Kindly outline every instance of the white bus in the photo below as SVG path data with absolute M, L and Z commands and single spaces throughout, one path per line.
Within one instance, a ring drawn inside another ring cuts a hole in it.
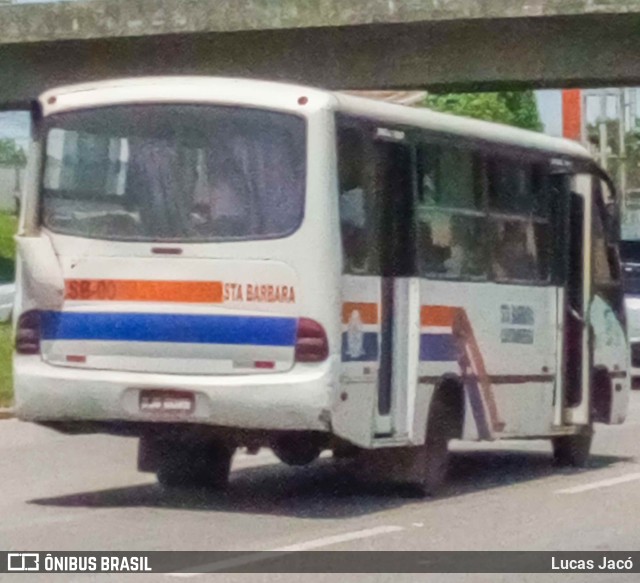
M 15 399 L 18 418 L 70 433 L 96 432 L 140 436 L 139 469 L 156 473 L 161 485 L 226 485 L 235 449 L 271 447 L 282 461 L 295 465 L 310 463 L 324 450 L 358 457 L 364 470 L 376 470 L 422 494 L 434 494 L 445 479 L 449 441 L 549 438 L 558 463 L 580 465 L 587 460 L 595 422 L 622 424 L 629 400 L 629 366 L 612 186 L 609 180 L 580 145 L 517 129 L 314 89 L 267 82 L 210 78 L 152 78 L 109 81 L 49 90 L 34 105 L 34 139 L 18 237 L 19 258 L 16 308 Z
M 631 361 L 630 375 L 633 390 L 640 388 L 640 239 L 624 239 L 619 242 L 620 253 L 623 270 L 623 284 L 625 297 L 627 329 Z

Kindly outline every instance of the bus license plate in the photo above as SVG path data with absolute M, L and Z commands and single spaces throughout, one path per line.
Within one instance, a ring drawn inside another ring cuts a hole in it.
M 151 390 L 142 390 L 140 393 L 139 405 L 142 412 L 156 413 L 192 413 L 194 409 L 194 395 L 191 393 L 175 391 Z

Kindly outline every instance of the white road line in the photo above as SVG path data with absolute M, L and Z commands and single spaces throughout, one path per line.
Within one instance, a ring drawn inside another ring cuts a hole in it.
M 554 493 L 558 494 L 574 494 L 601 488 L 605 488 L 628 482 L 640 480 L 640 473 L 632 473 L 608 480 L 604 480 L 570 488 L 559 490 Z
M 195 577 L 204 574 L 242 566 L 272 558 L 277 555 L 311 550 L 351 541 L 363 539 L 405 530 L 405 527 L 388 525 L 319 538 L 262 552 L 258 552 L 232 559 L 220 561 L 206 565 L 197 566 L 201 568 L 206 567 L 206 573 L 181 572 L 166 574 L 170 577 L 187 578 Z
M 294 552 L 305 551 L 350 541 L 374 537 L 379 535 L 406 530 L 402 527 L 398 526 L 381 526 L 353 532 L 330 536 L 304 542 L 275 549 L 271 552 Z

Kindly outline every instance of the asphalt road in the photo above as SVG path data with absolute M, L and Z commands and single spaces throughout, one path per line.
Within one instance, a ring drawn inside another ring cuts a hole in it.
M 253 457 L 240 452 L 235 459 L 230 490 L 224 494 L 162 491 L 152 475 L 135 471 L 136 440 L 104 436 L 67 436 L 13 420 L 0 421 L 0 550 L 28 551 L 240 550 L 245 551 L 288 549 L 339 550 L 466 550 L 627 551 L 640 550 L 640 393 L 635 392 L 626 425 L 615 427 L 598 426 L 590 468 L 582 470 L 563 470 L 553 467 L 548 442 L 511 442 L 478 446 L 465 444 L 455 445 L 450 488 L 442 498 L 431 500 L 407 500 L 385 486 L 365 486 L 346 478 L 333 461 L 324 459 L 306 468 L 287 468 L 265 451 Z M 303 576 L 312 581 L 452 581 L 584 581 L 586 575 L 349 575 L 323 574 Z M 28 581 L 140 581 L 143 575 L 29 575 Z M 300 581 L 301 575 L 208 575 L 189 577 L 194 581 Z M 588 575 L 588 581 L 638 581 L 639 575 Z M 177 581 L 175 575 L 145 574 L 144 581 Z M 28 580 L 22 575 L 10 575 L 1 580 Z

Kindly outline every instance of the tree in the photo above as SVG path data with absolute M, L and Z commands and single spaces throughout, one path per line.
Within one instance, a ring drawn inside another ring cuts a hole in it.
M 25 166 L 27 162 L 26 155 L 23 149 L 17 145 L 15 141 L 11 139 L 0 139 L 0 166 L 8 166 L 21 168 Z
M 515 126 L 520 128 L 538 131 L 542 131 L 543 127 L 533 91 L 513 91 L 509 92 L 473 93 L 429 94 L 423 105 L 437 111 Z

